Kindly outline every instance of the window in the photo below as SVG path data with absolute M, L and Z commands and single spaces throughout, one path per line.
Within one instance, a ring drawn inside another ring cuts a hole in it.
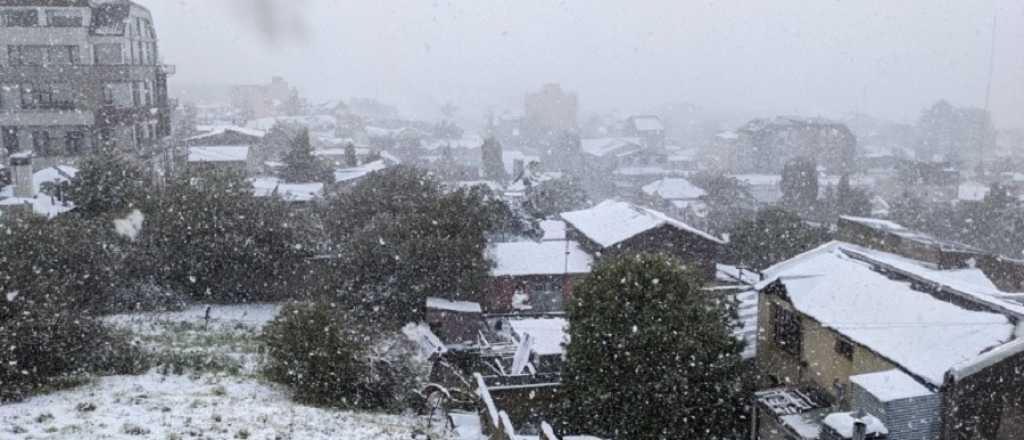
M 69 154 L 75 155 L 81 153 L 84 147 L 84 142 L 85 136 L 84 132 L 75 130 L 77 131 L 68 131 L 65 135 L 65 151 Z
M 104 104 L 114 106 L 118 108 L 130 108 L 134 106 L 133 99 L 132 83 L 106 83 L 104 89 Z
M 95 63 L 99 65 L 117 65 L 124 64 L 123 47 L 121 43 L 111 43 L 107 44 L 98 44 L 94 45 L 94 51 Z
M 140 82 L 132 82 L 131 85 L 132 100 L 132 104 L 134 107 L 138 107 L 142 105 L 141 89 Z
M 47 18 L 47 24 L 51 27 L 83 27 L 83 17 L 78 11 L 72 10 L 46 10 Z
M 46 85 L 27 85 L 22 88 L 22 108 L 27 109 L 66 110 L 70 110 L 76 108 L 70 90 L 65 87 L 57 88 L 53 85 L 44 84 Z
M 836 338 L 834 350 L 835 349 L 836 353 L 849 360 L 853 360 L 854 351 L 855 349 L 853 344 L 849 341 L 845 339 L 841 338 Z
M 45 130 L 37 130 L 32 132 L 33 151 L 38 155 L 43 156 L 49 156 L 51 152 L 51 140 L 49 131 Z
M 151 106 L 153 103 L 153 92 L 152 83 L 149 81 L 145 81 L 141 84 L 143 84 L 143 101 L 145 106 Z
M 799 316 L 794 312 L 777 305 L 772 305 L 772 316 L 774 341 L 785 351 L 795 355 L 800 355 L 802 347 L 802 329 Z
M 15 127 L 2 127 L 0 130 L 0 146 L 6 149 L 8 153 L 20 151 L 18 135 L 18 129 Z
M 22 9 L 18 10 L 11 10 L 0 12 L 0 25 L 7 27 L 29 27 L 38 26 L 39 22 L 38 13 L 35 9 Z
M 8 47 L 10 64 L 15 65 L 70 65 L 79 63 L 79 50 L 78 46 L 52 46 L 30 45 L 13 45 Z

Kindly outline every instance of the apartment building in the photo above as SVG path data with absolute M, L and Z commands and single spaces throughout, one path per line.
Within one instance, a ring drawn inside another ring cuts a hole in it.
M 54 162 L 71 161 L 102 145 L 142 157 L 151 156 L 159 140 L 170 135 L 170 108 L 167 95 L 167 79 L 175 68 L 160 63 L 158 41 L 151 14 L 145 7 L 127 0 L 0 0 L 0 148 L 0 155 L 4 156 L 21 151 L 33 151 L 37 166 L 45 167 Z

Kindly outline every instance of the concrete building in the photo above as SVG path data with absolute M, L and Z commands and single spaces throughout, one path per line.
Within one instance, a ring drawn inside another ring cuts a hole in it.
M 230 93 L 230 97 L 232 106 L 242 112 L 242 116 L 248 120 L 252 120 L 283 115 L 287 113 L 288 107 L 293 107 L 298 100 L 298 92 L 281 77 L 273 77 L 270 83 L 264 84 L 234 86 Z
M 805 157 L 815 160 L 817 164 L 837 173 L 849 172 L 853 167 L 856 154 L 857 139 L 849 129 L 841 123 L 820 118 L 778 117 L 772 119 L 754 119 L 736 131 L 736 162 L 734 171 L 742 173 L 761 172 L 780 172 L 787 162 L 797 157 Z
M 157 38 L 151 14 L 146 8 L 128 0 L 2 0 L 0 6 L 0 152 L 3 156 L 20 151 L 34 151 L 37 168 L 75 159 L 103 144 L 144 157 L 151 156 L 158 141 L 170 134 L 170 108 L 167 95 L 167 76 L 174 73 L 174 67 L 161 64 Z

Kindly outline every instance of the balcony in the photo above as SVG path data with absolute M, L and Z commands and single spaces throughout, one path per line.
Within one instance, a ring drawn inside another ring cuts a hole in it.
M 167 75 L 172 76 L 176 74 L 176 65 L 170 64 L 159 64 L 158 69 L 159 73 Z
M 27 110 L 4 111 L 0 113 L 0 126 L 92 126 L 95 122 L 95 112 L 84 110 L 42 109 L 25 109 Z

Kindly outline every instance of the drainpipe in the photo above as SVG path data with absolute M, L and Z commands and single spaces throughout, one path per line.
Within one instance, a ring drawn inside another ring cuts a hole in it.
M 853 429 L 853 433 L 852 440 L 865 440 L 866 434 L 866 425 L 863 419 L 866 414 L 865 414 L 863 410 L 858 410 L 854 415 L 853 413 L 854 418 Z

